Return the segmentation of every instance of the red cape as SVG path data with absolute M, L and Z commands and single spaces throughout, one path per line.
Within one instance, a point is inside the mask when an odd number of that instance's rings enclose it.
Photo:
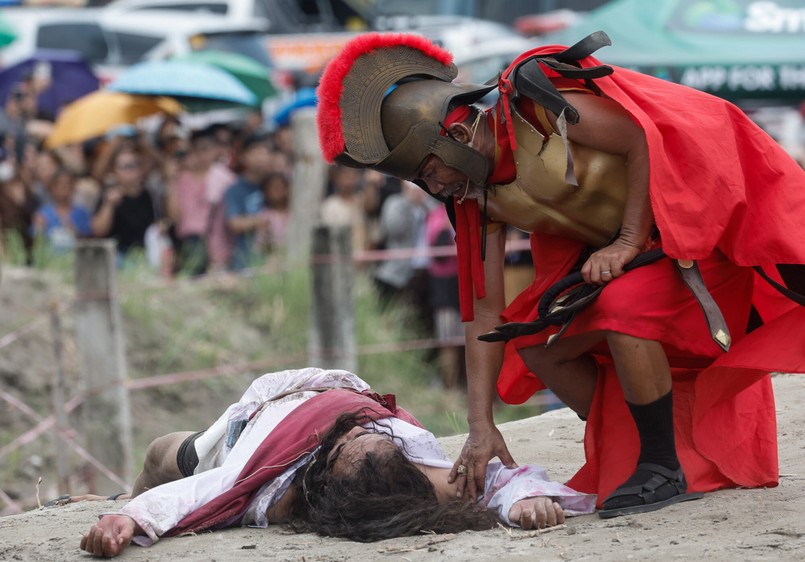
M 687 87 L 615 66 L 614 74 L 594 81 L 604 94 L 623 106 L 645 131 L 650 153 L 650 196 L 656 222 L 662 236 L 664 249 L 670 257 L 681 259 L 704 259 L 717 248 L 738 265 L 803 264 L 805 258 L 805 171 L 766 133 L 734 105 L 722 99 Z M 544 55 L 565 50 L 563 46 L 554 45 L 537 48 L 518 57 L 518 61 L 533 55 Z M 582 68 L 603 64 L 593 56 L 580 61 Z
M 707 336 L 702 315 L 691 308 L 675 313 L 677 302 L 694 302 L 666 261 L 639 269 L 613 282 L 596 302 L 578 316 L 566 335 L 600 329 L 613 330 L 661 341 L 672 354 L 677 448 L 692 490 L 705 491 L 734 486 L 769 486 L 777 483 L 776 423 L 769 371 L 805 372 L 805 309 L 781 298 L 752 272 L 735 267 L 805 262 L 805 173 L 780 146 L 733 105 L 721 99 L 682 86 L 617 67 L 613 75 L 595 81 L 605 95 L 620 103 L 644 129 L 650 150 L 650 197 L 665 252 L 672 258 L 700 259 L 706 275 L 724 284 L 716 298 L 730 322 L 734 343 L 731 352 L 722 355 Z M 606 348 L 597 356 L 601 375 L 585 432 L 586 463 L 568 484 L 581 491 L 599 494 L 599 503 L 632 473 L 639 451 L 639 441 Z M 538 298 L 551 284 L 567 273 L 583 248 L 576 242 L 537 234 L 531 236 L 536 279 L 502 314 L 505 321 L 533 321 Z M 544 386 L 536 375 L 527 371 L 515 348 L 544 343 L 551 331 L 529 338 L 517 338 L 508 344 L 497 390 L 505 401 L 519 404 Z M 750 301 L 760 308 L 766 325 L 742 339 Z M 669 296 L 661 304 L 649 298 L 638 313 L 616 314 L 644 296 L 647 281 L 658 296 Z M 549 54 L 565 50 L 563 46 L 546 46 L 522 55 Z M 585 67 L 602 64 L 591 56 L 579 62 Z M 671 317 L 675 333 L 665 330 Z

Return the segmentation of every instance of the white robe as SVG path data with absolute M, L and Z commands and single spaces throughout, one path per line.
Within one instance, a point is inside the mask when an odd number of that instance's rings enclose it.
M 133 517 L 146 534 L 134 537 L 133 542 L 145 546 L 151 545 L 186 516 L 232 487 L 238 475 L 260 443 L 291 411 L 318 393 L 315 389 L 330 388 L 347 388 L 359 391 L 368 390 L 369 386 L 354 374 L 345 371 L 309 368 L 266 374 L 254 381 L 237 403 L 231 405 L 224 413 L 195 443 L 200 460 L 199 472 L 191 476 L 153 488 L 134 498 L 117 513 Z M 591 513 L 594 509 L 595 496 L 577 492 L 560 483 L 550 481 L 544 469 L 535 465 L 526 465 L 509 470 L 499 462 L 491 462 L 487 471 L 484 495 L 479 500 L 482 505 L 497 510 L 502 521 L 510 525 L 517 525 L 507 517 L 514 502 L 530 497 L 549 496 L 558 501 L 568 515 Z M 387 433 L 402 444 L 401 449 L 412 462 L 427 466 L 449 468 L 454 464 L 446 456 L 432 433 L 396 418 L 390 418 L 369 424 L 375 431 Z M 241 521 L 244 526 L 267 527 L 266 510 L 279 500 L 292 483 L 296 471 L 308 462 L 311 453 L 305 453 L 278 477 L 264 484 L 255 496 Z M 227 430 L 243 420 L 249 420 L 232 448 L 226 445 Z

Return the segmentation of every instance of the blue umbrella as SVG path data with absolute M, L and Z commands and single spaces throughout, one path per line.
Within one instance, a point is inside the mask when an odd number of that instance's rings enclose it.
M 316 90 L 313 88 L 302 88 L 295 93 L 293 98 L 278 108 L 273 118 L 275 123 L 279 127 L 283 127 L 289 125 L 293 114 L 298 110 L 305 107 L 315 107 L 317 104 Z
M 230 74 L 210 65 L 193 62 L 174 60 L 163 60 L 136 64 L 122 73 L 108 85 L 108 89 L 132 94 L 159 95 L 173 97 L 184 103 L 189 103 L 210 101 L 252 106 L 258 103 L 257 96 Z
M 100 84 L 99 80 L 81 54 L 76 51 L 44 49 L 35 52 L 33 56 L 0 71 L 0 104 L 4 105 L 17 84 L 33 77 L 36 73 L 39 66 L 45 67 L 50 76 L 50 86 L 39 94 L 37 103 L 39 111 L 55 117 L 62 107 L 81 97 L 98 89 Z

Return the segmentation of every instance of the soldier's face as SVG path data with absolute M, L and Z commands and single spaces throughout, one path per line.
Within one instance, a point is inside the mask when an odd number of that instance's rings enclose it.
M 419 174 L 418 178 L 426 183 L 430 191 L 434 194 L 442 196 L 475 199 L 480 198 L 483 194 L 483 188 L 472 183 L 467 176 L 458 170 L 447 166 L 442 160 L 435 156 L 428 156 Z

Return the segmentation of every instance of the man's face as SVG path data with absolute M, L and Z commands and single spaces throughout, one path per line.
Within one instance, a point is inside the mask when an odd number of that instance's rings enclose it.
M 430 191 L 436 195 L 462 198 L 477 199 L 483 196 L 483 188 L 471 183 L 466 175 L 454 168 L 449 167 L 438 157 L 431 155 L 426 160 L 420 171 L 418 178 L 426 183 Z
M 242 161 L 246 169 L 251 172 L 264 174 L 270 172 L 271 156 L 269 148 L 265 143 L 258 143 L 246 150 L 242 157 Z
M 332 468 L 333 474 L 340 475 L 349 474 L 352 468 L 361 462 L 369 451 L 378 454 L 392 451 L 396 446 L 387 435 L 368 431 L 364 427 L 356 426 L 337 441 L 335 446 L 330 454 L 329 460 L 333 462 Z
M 351 195 L 357 192 L 360 184 L 362 172 L 358 169 L 344 166 L 340 166 L 334 170 L 333 183 L 337 192 L 343 195 Z
M 218 149 L 217 144 L 214 138 L 210 137 L 211 138 L 201 138 L 196 140 L 193 144 L 193 151 L 199 162 L 203 165 L 210 165 L 215 161 L 218 155 Z
M 116 177 L 121 184 L 127 186 L 131 186 L 141 183 L 143 174 L 142 163 L 138 155 L 132 152 L 123 151 L 116 158 L 113 169 Z
M 43 183 L 47 184 L 51 182 L 55 175 L 58 169 L 58 165 L 53 154 L 49 152 L 41 152 L 36 155 L 34 172 L 37 179 Z
M 50 189 L 52 199 L 59 204 L 71 204 L 75 188 L 75 183 L 72 177 L 68 174 L 64 173 L 60 173 L 55 176 Z

